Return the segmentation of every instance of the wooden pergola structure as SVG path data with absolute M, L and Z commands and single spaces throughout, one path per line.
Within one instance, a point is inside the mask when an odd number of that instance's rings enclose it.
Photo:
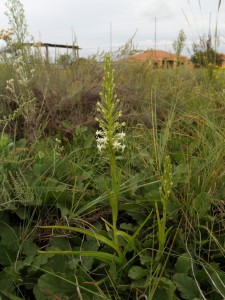
M 68 49 L 66 50 L 70 49 L 74 51 L 77 58 L 79 57 L 79 51 L 81 48 L 79 46 L 73 45 L 56 44 L 48 43 L 36 42 L 38 43 L 24 43 L 23 45 L 25 46 L 32 47 L 36 48 L 43 47 L 45 48 L 45 52 L 46 62 L 49 63 L 49 48 L 57 48 Z

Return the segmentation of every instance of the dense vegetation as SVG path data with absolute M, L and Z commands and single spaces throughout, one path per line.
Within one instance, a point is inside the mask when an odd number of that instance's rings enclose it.
M 172 70 L 150 69 L 147 63 L 134 62 L 127 57 L 131 49 L 129 43 L 112 56 L 106 55 L 83 59 L 65 55 L 58 59 L 56 64 L 50 64 L 44 60 L 38 48 L 32 53 L 23 46 L 28 34 L 22 5 L 19 0 L 7 0 L 9 23 L 13 30 L 0 30 L 0 36 L 12 50 L 11 56 L 1 58 L 0 69 L 0 226 L 0 300 L 101 299 L 196 300 L 200 299 L 219 300 L 225 299 L 225 167 L 225 118 L 225 78 L 224 69 L 215 65 L 214 55 L 207 57 L 204 52 L 195 53 L 196 63 L 201 67 L 193 70 L 180 67 Z M 178 38 L 175 46 L 178 57 L 183 46 L 183 38 Z
M 225 119 L 224 70 L 219 68 L 152 70 L 142 63 L 132 63 L 128 60 L 117 60 L 112 63 L 115 73 L 110 75 L 108 88 L 113 84 L 110 78 L 115 77 L 115 92 L 121 101 L 116 103 L 114 113 L 123 112 L 118 121 L 127 123 L 122 129 L 125 135 L 123 142 L 126 146 L 123 152 L 114 152 L 116 173 L 112 173 L 110 156 L 97 150 L 96 133 L 100 123 L 95 119 L 101 112 L 101 108 L 96 110 L 96 102 L 104 103 L 108 92 L 103 65 L 97 58 L 79 59 L 64 67 L 57 65 L 47 65 L 40 59 L 32 57 L 32 63 L 27 63 L 22 59 L 8 60 L 0 65 L 1 114 L 0 163 L 1 198 L 0 206 L 0 299 L 191 299 L 225 299 L 225 229 L 224 218 L 225 208 L 224 163 Z M 112 174 L 119 178 L 112 183 Z

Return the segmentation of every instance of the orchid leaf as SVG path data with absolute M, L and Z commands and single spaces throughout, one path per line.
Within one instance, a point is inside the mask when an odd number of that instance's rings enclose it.
M 117 264 L 121 264 L 121 258 L 115 255 L 103 252 L 97 251 L 59 251 L 55 250 L 45 251 L 40 251 L 40 250 L 37 252 L 44 254 L 48 254 L 67 255 L 72 255 L 81 256 L 92 257 L 97 259 L 106 263 L 110 263 L 114 260 Z

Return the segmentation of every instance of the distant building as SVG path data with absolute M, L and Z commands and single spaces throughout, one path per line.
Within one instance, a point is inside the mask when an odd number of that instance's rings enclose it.
M 178 55 L 170 53 L 166 51 L 158 50 L 148 50 L 134 55 L 132 58 L 136 60 L 143 61 L 149 61 L 149 65 L 154 68 L 164 68 L 166 69 L 173 68 L 177 67 L 178 63 L 177 56 Z M 190 59 L 182 55 L 180 55 L 179 60 L 180 66 L 184 66 L 187 67 L 192 68 L 193 65 Z

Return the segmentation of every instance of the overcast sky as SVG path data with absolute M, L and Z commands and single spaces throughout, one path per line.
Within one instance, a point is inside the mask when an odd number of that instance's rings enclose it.
M 218 31 L 220 38 L 219 50 L 225 52 L 225 0 L 222 0 L 220 9 L 218 14 L 218 4 L 219 0 L 20 0 L 24 7 L 29 32 L 35 39 L 43 42 L 72 44 L 73 33 L 76 35 L 79 46 L 81 47 L 80 56 L 85 56 L 93 54 L 103 50 L 108 51 L 112 45 L 113 50 L 124 44 L 135 34 L 133 41 L 137 48 L 144 50 L 155 47 L 155 40 L 157 49 L 172 51 L 172 44 L 181 29 L 185 31 L 187 38 L 187 45 L 182 53 L 187 54 L 187 46 L 191 51 L 191 44 L 197 40 L 200 36 L 207 36 L 210 29 L 213 36 L 218 21 Z M 6 0 L 0 0 L 0 29 L 9 27 L 7 17 L 3 14 L 6 10 Z

